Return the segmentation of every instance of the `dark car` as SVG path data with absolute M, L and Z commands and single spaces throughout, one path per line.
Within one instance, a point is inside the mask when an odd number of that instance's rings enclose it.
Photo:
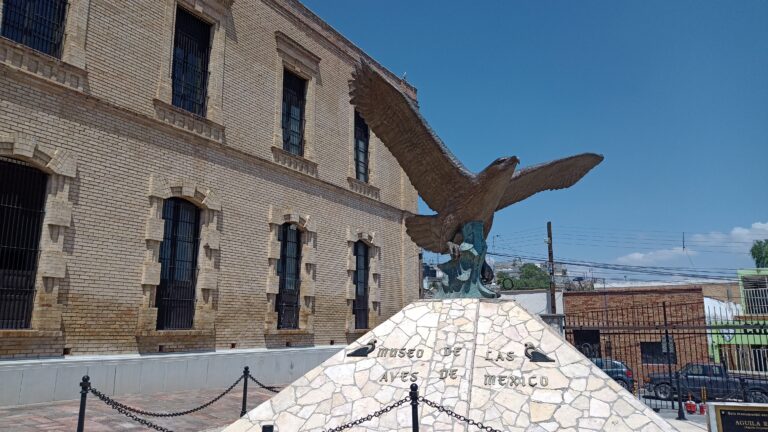
M 702 392 L 706 390 L 707 400 L 722 400 L 727 399 L 744 400 L 748 402 L 768 403 L 768 380 L 745 375 L 733 374 L 721 365 L 702 363 L 689 363 L 679 371 L 679 381 L 682 388 L 682 395 L 685 399 L 690 395 L 695 401 L 700 401 L 702 397 Z M 648 375 L 649 381 L 646 385 L 646 389 L 649 393 L 653 393 L 658 399 L 668 400 L 673 398 L 678 393 L 676 384 L 677 380 L 673 373 L 653 373 Z
M 603 370 L 607 375 L 613 379 L 628 391 L 632 392 L 634 388 L 634 380 L 633 371 L 622 362 L 617 360 L 598 358 L 591 358 L 590 360 Z

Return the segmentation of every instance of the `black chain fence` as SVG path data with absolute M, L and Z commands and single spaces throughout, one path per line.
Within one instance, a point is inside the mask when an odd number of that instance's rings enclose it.
M 77 432 L 84 432 L 85 411 L 87 395 L 90 393 L 113 409 L 131 419 L 151 429 L 163 432 L 172 432 L 172 430 L 154 423 L 140 416 L 168 418 L 186 415 L 205 409 L 218 401 L 233 390 L 242 380 L 243 384 L 243 398 L 241 416 L 245 415 L 247 400 L 247 389 L 248 381 L 252 381 L 260 387 L 274 393 L 280 392 L 277 387 L 265 385 L 249 374 L 249 368 L 245 367 L 242 375 L 218 396 L 199 406 L 191 409 L 175 412 L 154 412 L 128 406 L 111 398 L 97 389 L 92 387 L 88 376 L 84 376 L 81 383 L 81 401 L 77 428 Z M 412 415 L 412 431 L 419 432 L 419 426 L 418 405 L 422 403 L 461 422 L 487 432 L 503 432 L 457 413 L 449 408 L 418 395 L 418 384 L 411 384 L 409 395 L 368 415 L 355 420 L 324 431 L 325 432 L 341 432 L 377 418 L 410 402 Z M 271 426 L 265 426 L 264 430 L 271 430 Z
M 176 417 L 190 414 L 204 409 L 212 405 L 229 393 L 241 382 L 243 382 L 243 393 L 242 406 L 240 416 L 246 415 L 247 395 L 248 380 L 252 381 L 260 387 L 274 393 L 280 392 L 278 387 L 265 385 L 256 379 L 250 374 L 249 367 L 245 366 L 242 375 L 225 390 L 221 394 L 201 405 L 187 410 L 176 412 L 154 412 L 128 406 L 111 398 L 97 389 L 91 386 L 89 376 L 84 376 L 80 384 L 81 390 L 81 400 L 78 421 L 77 432 L 84 432 L 85 411 L 87 396 L 90 393 L 113 409 L 131 419 L 151 429 L 164 432 L 173 432 L 169 429 L 161 426 L 139 416 L 139 415 L 153 417 Z
M 395 409 L 410 400 L 409 396 L 404 398 L 377 411 L 366 416 L 345 424 L 336 427 L 331 429 L 326 430 L 323 432 L 339 432 L 359 425 L 365 422 L 369 421 Z
M 424 397 L 418 395 L 418 384 L 412 384 L 408 396 L 366 416 L 330 429 L 325 430 L 322 432 L 339 432 L 354 427 L 378 417 L 397 408 L 410 401 L 412 416 L 412 431 L 419 432 L 418 405 L 420 402 L 471 426 L 475 426 L 480 430 L 488 432 L 502 432 L 501 430 L 495 429 L 482 423 L 463 416 L 444 406 L 438 404 Z
M 260 387 L 274 393 L 278 393 L 280 391 L 278 387 L 270 386 L 266 386 L 251 375 L 248 375 L 248 378 L 255 383 Z

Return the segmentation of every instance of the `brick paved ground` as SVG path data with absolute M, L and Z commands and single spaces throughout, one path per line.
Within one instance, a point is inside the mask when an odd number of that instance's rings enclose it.
M 72 432 L 76 429 L 79 401 L 63 401 L 48 403 L 0 408 L 0 431 L 17 432 L 50 431 Z M 166 418 L 146 418 L 162 426 L 175 431 L 195 431 L 218 430 L 236 420 L 239 416 L 242 400 L 242 386 L 238 385 L 235 389 L 213 405 L 201 411 L 180 417 Z M 145 395 L 119 396 L 116 400 L 130 406 L 155 411 L 178 411 L 196 407 L 220 394 L 224 389 L 192 391 Z M 93 396 L 89 395 L 86 413 L 85 431 L 90 432 L 121 431 L 144 431 L 149 429 L 117 412 Z M 272 394 L 249 383 L 248 410 L 252 409 L 271 397 Z

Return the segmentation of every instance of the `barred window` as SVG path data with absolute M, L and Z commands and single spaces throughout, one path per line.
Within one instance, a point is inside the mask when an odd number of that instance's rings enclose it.
M 178 329 L 188 329 L 192 328 L 194 316 L 198 253 L 200 226 L 200 211 L 195 205 L 181 198 L 171 198 L 165 200 L 163 208 L 163 219 L 165 220 L 164 237 L 160 247 L 161 279 L 157 290 L 156 305 L 158 309 L 157 330 Z
M 355 152 L 355 159 L 356 179 L 368 183 L 369 143 L 369 128 L 365 121 L 357 111 L 355 111 L 354 120 Z
M 207 89 L 211 31 L 211 25 L 203 21 L 179 6 L 176 16 L 172 76 L 172 105 L 201 116 L 206 116 Z
M 669 350 L 666 345 L 661 342 L 641 342 L 640 345 L 642 363 L 647 364 L 665 364 L 668 362 L 673 364 L 677 363 L 676 353 L 673 348 Z
M 355 293 L 355 299 L 353 302 L 353 313 L 355 316 L 355 329 L 368 329 L 368 317 L 369 312 L 368 301 L 369 252 L 369 247 L 364 241 L 357 241 L 354 246 L 354 254 L 356 258 L 355 283 L 356 292 Z
M 303 156 L 304 148 L 304 117 L 306 90 L 306 85 L 307 81 L 288 70 L 284 70 L 283 81 L 282 114 L 283 149 L 295 155 Z
M 2 36 L 46 54 L 57 58 L 61 57 L 62 42 L 64 31 L 67 0 L 5 0 L 3 5 L 2 28 Z
M 40 241 L 44 211 L 47 178 L 46 174 L 22 162 L 0 158 L 0 329 L 18 329 L 29 328 L 35 291 L 35 283 Z
M 301 233 L 296 225 L 292 223 L 286 223 L 281 226 L 278 239 L 281 243 L 281 252 L 278 264 L 279 290 L 276 300 L 276 311 L 278 315 L 278 329 L 298 329 L 300 278 L 301 252 Z

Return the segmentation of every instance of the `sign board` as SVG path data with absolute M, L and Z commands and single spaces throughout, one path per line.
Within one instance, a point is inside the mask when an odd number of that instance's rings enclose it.
M 708 416 L 709 430 L 712 432 L 768 432 L 768 404 L 723 403 L 708 403 Z

